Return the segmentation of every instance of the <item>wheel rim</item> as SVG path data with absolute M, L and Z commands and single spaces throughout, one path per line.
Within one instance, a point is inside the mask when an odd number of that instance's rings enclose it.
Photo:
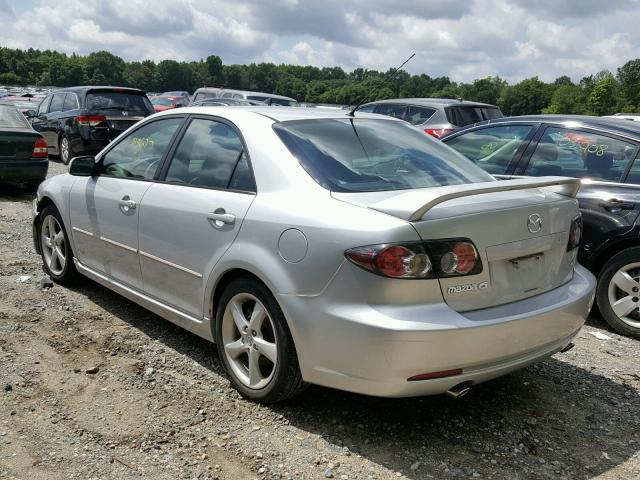
M 609 303 L 615 315 L 624 323 L 634 328 L 640 328 L 640 262 L 636 262 L 621 267 L 614 275 L 609 283 L 608 292 L 608 297 Z
M 69 155 L 69 143 L 67 138 L 63 137 L 61 141 L 60 149 L 61 151 L 61 157 L 64 164 L 68 163 Z
M 254 296 L 248 293 L 241 293 L 234 296 L 228 303 L 223 314 L 222 325 L 222 339 L 225 355 L 229 365 L 235 376 L 243 385 L 252 389 L 262 389 L 272 380 L 277 364 L 277 342 L 275 326 L 264 305 Z
M 43 219 L 41 227 L 41 247 L 45 263 L 53 275 L 61 275 L 65 268 L 67 252 L 66 243 L 63 230 L 57 219 L 53 215 L 49 215 Z

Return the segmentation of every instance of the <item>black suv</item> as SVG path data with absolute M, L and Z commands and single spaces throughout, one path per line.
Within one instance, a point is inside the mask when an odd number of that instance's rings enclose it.
M 59 89 L 47 96 L 39 105 L 35 115 L 31 119 L 33 128 L 44 136 L 49 148 L 49 153 L 59 155 L 62 162 L 66 164 L 75 156 L 96 154 L 112 140 L 129 127 L 141 119 L 154 113 L 153 106 L 143 91 L 136 89 L 116 87 L 98 87 L 84 86 Z
M 600 312 L 611 327 L 620 333 L 640 338 L 640 122 L 599 117 L 556 115 L 539 115 L 496 119 L 459 129 L 441 140 L 499 179 L 515 176 L 566 176 L 584 179 L 577 197 L 582 213 L 584 232 L 577 260 L 598 277 L 596 299 Z

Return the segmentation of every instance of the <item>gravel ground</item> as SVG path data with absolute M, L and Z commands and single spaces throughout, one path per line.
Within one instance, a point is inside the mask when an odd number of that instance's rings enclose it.
M 451 478 L 528 479 L 640 479 L 640 343 L 613 333 L 594 315 L 576 339 L 577 347 L 522 371 L 479 386 L 463 399 L 453 400 L 443 396 L 398 400 L 370 398 L 312 386 L 300 397 L 280 406 L 264 407 L 246 402 L 231 388 L 212 345 L 88 280 L 72 290 L 58 285 L 43 289 L 41 263 L 32 246 L 30 219 L 31 196 L 0 186 L 0 435 L 0 479 L 121 479 L 138 477 L 159 479 L 330 478 L 342 479 Z M 49 174 L 63 173 L 65 167 L 52 161 Z M 600 341 L 589 332 L 603 332 L 612 338 Z M 31 277 L 23 283 L 16 282 L 20 276 Z

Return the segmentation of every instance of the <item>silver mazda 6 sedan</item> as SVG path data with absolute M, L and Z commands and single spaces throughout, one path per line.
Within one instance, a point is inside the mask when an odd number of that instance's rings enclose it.
M 49 276 L 64 285 L 82 274 L 214 343 L 234 386 L 248 399 L 266 403 L 290 398 L 310 383 L 371 395 L 400 397 L 448 392 L 459 397 L 474 384 L 494 378 L 570 347 L 592 304 L 595 278 L 575 262 L 582 224 L 575 196 L 579 180 L 554 177 L 498 181 L 450 148 L 404 122 L 379 115 L 268 107 L 197 107 L 155 114 L 131 127 L 95 157 L 75 157 L 67 173 L 49 179 L 40 186 L 34 205 L 34 241 Z

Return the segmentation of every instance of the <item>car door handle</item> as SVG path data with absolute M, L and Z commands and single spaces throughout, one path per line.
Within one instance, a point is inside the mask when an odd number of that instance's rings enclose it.
M 130 199 L 127 195 L 117 202 L 120 208 L 123 213 L 127 214 L 136 208 L 136 202 Z
M 227 213 L 224 209 L 220 208 L 212 212 L 207 212 L 207 218 L 213 222 L 217 227 L 221 227 L 222 225 L 227 224 L 231 225 L 235 223 L 236 218 L 235 215 Z
M 615 198 L 614 198 L 601 202 L 601 206 L 608 211 L 631 210 L 635 209 L 635 204 L 631 202 L 625 202 Z

